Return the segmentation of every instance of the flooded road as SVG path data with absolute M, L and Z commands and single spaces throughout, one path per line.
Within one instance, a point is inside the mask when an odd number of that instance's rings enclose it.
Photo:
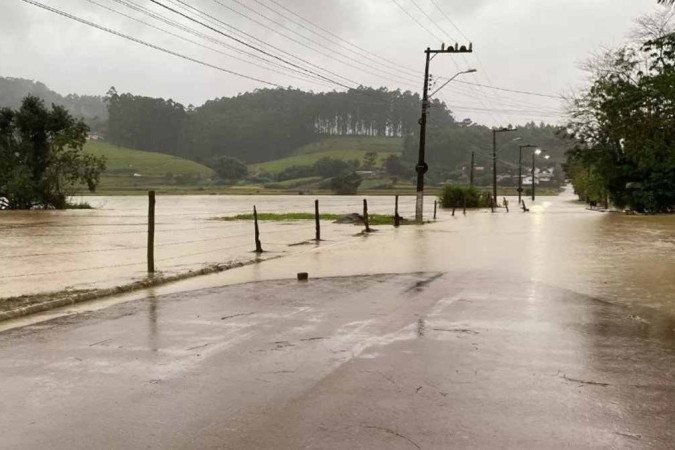
M 0 447 L 36 449 L 111 448 L 360 448 L 385 449 L 486 448 L 672 448 L 675 414 L 674 223 L 672 217 L 636 217 L 587 211 L 569 195 L 537 200 L 530 213 L 475 211 L 466 215 L 441 210 L 438 221 L 424 226 L 382 227 L 368 235 L 355 235 L 356 227 L 326 224 L 322 243 L 289 247 L 287 243 L 312 237 L 311 224 L 263 223 L 263 244 L 284 257 L 227 271 L 0 323 Z M 193 211 L 161 217 L 165 227 L 191 226 L 182 236 L 193 240 L 214 238 L 200 245 L 199 252 L 215 251 L 214 262 L 230 259 L 235 240 L 220 242 L 224 233 L 250 232 L 250 223 L 212 223 L 210 216 L 245 212 L 250 198 L 197 198 L 195 202 L 215 203 L 203 214 Z M 269 210 L 312 210 L 311 198 L 254 199 Z M 82 213 L 80 232 L 96 220 L 125 222 L 110 202 L 106 208 Z M 325 199 L 326 211 L 358 211 L 358 198 Z M 109 237 L 108 245 L 133 245 L 95 225 L 86 241 Z M 371 199 L 371 210 L 386 212 L 392 198 Z M 54 272 L 78 261 L 63 260 L 39 270 Z M 8 230 L 30 242 L 28 227 L 8 226 Z M 53 276 L 43 276 L 24 286 L 38 289 Z M 135 220 L 142 215 L 144 199 L 130 199 L 137 204 Z M 310 272 L 308 283 L 294 280 L 298 271 Z M 248 237 L 242 255 L 249 258 L 252 245 Z M 59 229 L 40 223 L 44 235 Z M 412 199 L 406 199 L 404 212 L 412 213 Z M 59 212 L 16 217 L 45 218 Z M 204 256 L 179 263 L 201 264 Z M 54 285 L 70 276 L 54 275 Z M 239 209 L 219 206 L 228 201 Z M 101 257 L 100 265 L 116 263 Z
M 145 196 L 84 197 L 75 201 L 86 201 L 96 209 L 90 210 L 43 211 L 0 211 L 0 298 L 73 289 L 105 288 L 121 285 L 144 278 L 146 274 L 147 200 Z M 257 206 L 259 212 L 314 212 L 314 197 L 294 196 L 158 196 L 156 207 L 155 261 L 157 271 L 170 275 L 200 268 L 210 264 L 253 260 L 253 225 L 249 222 L 220 222 L 213 218 L 252 212 L 253 205 Z M 283 255 L 298 250 L 288 246 L 314 237 L 314 221 L 282 223 L 261 222 L 262 241 L 267 257 Z M 322 212 L 344 213 L 361 212 L 362 197 L 319 196 Z M 323 226 L 326 239 L 346 239 L 360 230 L 351 226 L 336 226 L 326 222 Z M 370 212 L 393 214 L 393 197 L 368 197 Z M 413 197 L 401 198 L 401 214 L 408 215 L 414 210 Z
M 279 223 L 263 222 L 261 228 L 265 257 L 285 256 L 279 260 L 265 262 L 265 269 L 250 267 L 206 279 L 200 283 L 239 282 L 262 278 L 288 278 L 300 267 L 317 276 L 326 276 L 424 271 L 477 270 L 523 277 L 609 301 L 652 308 L 675 317 L 675 216 L 646 217 L 589 211 L 568 192 L 556 197 L 540 197 L 535 203 L 527 202 L 532 212 L 525 214 L 515 208 L 516 200 L 511 199 L 511 212 L 468 211 L 467 216 L 440 209 L 437 222 L 420 228 L 380 226 L 378 232 L 366 237 L 354 237 L 361 228 L 322 222 L 323 242 L 318 246 L 288 246 L 314 237 L 312 221 Z M 145 221 L 147 205 L 146 197 L 87 197 L 97 210 L 0 212 L 0 253 L 3 265 L 0 277 L 0 297 L 75 288 L 110 287 L 145 277 Z M 301 196 L 257 197 L 225 196 L 174 196 L 158 198 L 156 250 L 157 269 L 169 274 L 198 268 L 210 263 L 252 260 L 253 245 L 251 222 L 216 222 L 213 217 L 247 213 L 255 203 L 261 212 L 313 211 L 313 198 Z M 361 197 L 320 197 L 322 212 L 347 213 L 361 211 Z M 370 212 L 392 214 L 392 197 L 369 197 Z M 413 197 L 401 197 L 401 215 L 413 216 Z M 427 218 L 431 213 L 434 198 L 426 198 Z

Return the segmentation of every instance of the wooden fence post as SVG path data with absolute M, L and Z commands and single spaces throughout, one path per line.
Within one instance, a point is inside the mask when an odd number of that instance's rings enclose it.
M 321 240 L 320 219 L 319 206 L 319 201 L 317 198 L 315 201 L 315 231 L 316 229 L 315 238 L 316 242 Z
M 466 215 L 466 198 L 464 195 L 463 200 L 463 214 Z
M 258 253 L 262 253 L 263 251 L 260 240 L 259 235 L 260 237 L 259 229 L 257 211 L 255 204 L 253 208 L 254 223 L 255 245 L 256 247 L 255 252 Z
M 434 203 L 434 207 L 433 218 L 435 221 L 437 217 L 437 201 L 435 199 Z M 453 209 L 453 216 L 454 214 L 454 207 Z
M 394 225 L 395 227 L 399 227 L 400 225 L 400 218 L 398 210 L 399 201 L 399 197 L 397 194 L 395 197 L 395 206 Z
M 369 225 L 368 212 L 367 200 L 363 198 L 363 217 L 365 226 L 365 230 L 366 232 L 370 232 L 371 230 Z
M 148 191 L 148 198 L 149 201 L 148 206 L 148 224 L 147 247 L 147 270 L 148 274 L 154 274 L 155 270 L 154 261 L 154 245 L 155 223 L 155 191 Z

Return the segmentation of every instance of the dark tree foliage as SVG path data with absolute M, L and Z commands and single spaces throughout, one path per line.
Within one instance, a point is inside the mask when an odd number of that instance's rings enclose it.
M 286 168 L 279 172 L 276 176 L 277 181 L 284 181 L 293 179 L 304 178 L 314 176 L 316 172 L 314 166 L 291 166 Z
M 238 159 L 227 156 L 222 156 L 214 159 L 210 164 L 220 179 L 234 181 L 244 179 L 248 174 L 248 169 L 246 165 Z
M 592 67 L 594 78 L 590 87 L 574 101 L 570 108 L 573 118 L 567 129 L 575 142 L 574 148 L 570 151 L 566 168 L 578 194 L 584 199 L 591 201 L 602 201 L 606 195 L 618 207 L 628 207 L 637 211 L 654 213 L 674 211 L 675 207 L 675 34 L 671 33 L 647 41 L 638 46 L 629 46 L 610 51 Z
M 468 122 L 440 125 L 434 122 L 427 128 L 426 151 L 426 160 L 430 167 L 430 176 L 434 170 L 441 179 L 459 169 L 470 164 L 471 153 L 475 151 L 476 165 L 487 167 L 492 167 L 492 133 L 489 127 L 473 124 Z M 517 126 L 518 130 L 498 137 L 498 169 L 500 173 L 512 170 L 518 164 L 519 145 L 526 144 L 537 145 L 550 155 L 552 164 L 564 162 L 566 151 L 569 147 L 569 141 L 558 135 L 561 129 L 552 125 L 531 122 Z M 403 163 L 406 167 L 414 167 L 418 157 L 419 141 L 418 129 L 407 137 L 404 144 Z
M 353 172 L 345 172 L 341 174 L 332 178 L 330 183 L 331 189 L 335 194 L 342 195 L 353 195 L 357 193 L 358 188 L 362 181 L 362 179 L 357 173 Z
M 45 107 L 43 101 L 34 96 L 25 97 L 18 111 L 7 108 L 0 109 L 0 201 L 3 207 L 13 209 L 28 209 L 34 207 L 44 207 L 63 208 L 67 206 L 67 198 L 78 184 L 86 184 L 90 190 L 94 190 L 105 167 L 104 160 L 85 153 L 83 147 L 88 136 L 89 128 L 80 120 L 74 119 L 64 107 L 52 105 L 51 111 Z
M 160 99 L 123 94 L 119 95 L 113 86 L 108 92 L 106 98 L 109 116 L 107 139 L 114 144 L 144 150 L 178 155 L 182 154 L 184 142 L 184 131 L 187 114 L 183 106 L 170 100 Z
M 385 159 L 384 164 L 384 168 L 387 173 L 388 174 L 396 177 L 400 176 L 404 176 L 412 174 L 412 170 L 401 162 L 401 158 L 395 155 L 391 155 Z
M 112 87 L 107 97 L 110 118 L 109 123 L 108 140 L 119 145 L 179 155 L 194 160 L 207 162 L 217 156 L 229 155 L 249 163 L 271 160 L 285 157 L 298 147 L 312 142 L 323 136 L 407 136 L 416 129 L 420 111 L 420 97 L 415 93 L 361 87 L 344 92 L 314 93 L 291 89 L 262 89 L 232 97 L 212 100 L 197 108 L 185 107 L 170 100 L 156 99 L 125 94 L 119 95 Z M 435 100 L 432 107 L 439 123 L 450 124 L 454 120 L 443 103 Z
M 354 169 L 348 162 L 341 160 L 328 157 L 324 157 L 315 162 L 314 167 L 314 174 L 315 174 L 324 178 L 330 178 L 341 174 L 350 170 Z

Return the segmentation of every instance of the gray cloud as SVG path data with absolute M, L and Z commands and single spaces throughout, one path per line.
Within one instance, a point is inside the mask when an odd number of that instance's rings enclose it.
M 654 10 L 655 0 L 571 0 L 544 2 L 537 0 L 434 0 L 475 44 L 476 54 L 465 58 L 442 55 L 432 63 L 432 72 L 437 76 L 450 76 L 459 69 L 476 66 L 478 74 L 465 80 L 525 90 L 560 93 L 579 83 L 582 75 L 575 64 L 601 45 L 615 45 L 625 38 L 636 16 Z M 171 98 L 184 103 L 200 104 L 208 98 L 230 95 L 260 87 L 260 83 L 249 81 L 167 55 L 43 11 L 19 1 L 4 1 L 0 14 L 0 76 L 17 76 L 41 81 L 59 92 L 102 94 L 113 84 L 121 91 Z M 362 59 L 353 61 L 335 53 L 356 57 L 333 39 L 322 40 L 286 20 L 284 24 L 318 43 L 316 51 L 280 36 L 271 30 L 288 32 L 271 23 L 267 30 L 209 0 L 195 0 L 192 4 L 263 41 L 256 44 L 277 55 L 281 49 L 356 82 L 368 85 L 419 90 L 422 84 L 423 48 L 440 44 L 439 39 L 428 34 L 390 0 L 277 0 L 308 19 L 390 61 L 394 68 Z M 84 0 L 41 0 L 52 6 L 192 57 L 232 70 L 284 85 L 292 85 L 316 91 L 341 88 L 302 81 L 225 56 L 113 14 Z M 460 116 L 470 116 L 478 121 L 491 124 L 536 119 L 538 110 L 542 119 L 554 119 L 552 109 L 561 106 L 556 101 L 452 84 L 441 95 Z M 438 28 L 421 15 L 410 0 L 397 1 L 444 41 L 461 40 L 457 32 L 434 7 L 431 0 L 415 0 L 437 22 Z M 108 0 L 94 0 L 147 21 L 153 20 Z M 182 19 L 176 19 L 229 45 L 238 45 Z M 240 0 L 263 14 L 284 21 L 250 0 Z M 144 0 L 133 0 L 165 15 L 176 17 Z M 203 42 L 219 51 L 233 53 L 217 43 Z M 242 10 L 233 0 L 217 0 L 225 5 Z M 261 63 L 253 57 L 232 53 L 251 62 Z M 296 40 L 312 46 L 306 39 L 293 35 Z M 320 55 L 327 52 L 333 54 L 339 61 Z M 248 15 L 262 21 L 266 20 L 247 10 Z M 169 28 L 163 24 L 152 22 L 157 26 Z

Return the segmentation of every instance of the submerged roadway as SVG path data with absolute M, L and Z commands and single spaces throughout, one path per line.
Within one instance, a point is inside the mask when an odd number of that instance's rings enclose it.
M 371 270 L 363 274 L 345 274 L 350 248 L 314 252 L 240 269 L 235 281 L 192 282 L 143 292 L 123 301 L 98 302 L 41 320 L 5 325 L 0 330 L 0 449 L 169 448 L 396 448 L 673 448 L 675 415 L 675 391 L 673 380 L 675 325 L 671 315 L 649 308 L 631 307 L 539 280 L 528 270 L 519 275 L 509 267 L 484 269 L 445 264 L 445 270 L 406 270 L 388 261 L 378 234 L 368 238 L 369 245 L 384 252 L 371 258 Z M 301 283 L 293 279 L 296 269 L 309 269 L 310 281 Z

